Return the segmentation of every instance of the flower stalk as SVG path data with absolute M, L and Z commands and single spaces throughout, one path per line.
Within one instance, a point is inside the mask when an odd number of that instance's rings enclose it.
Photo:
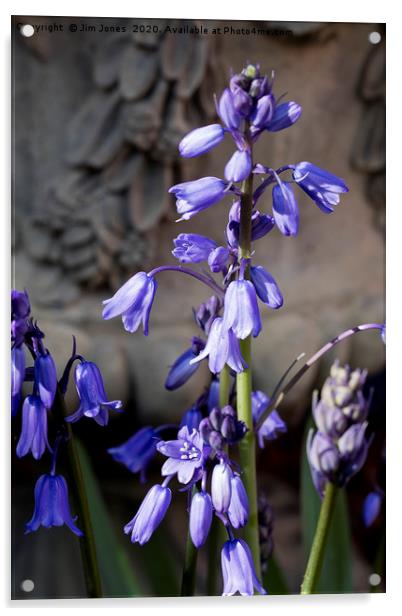
M 321 506 L 315 534 L 301 588 L 301 594 L 314 594 L 320 576 L 327 539 L 333 512 L 334 510 L 337 491 L 337 487 L 332 482 L 327 482 L 324 495 Z
M 185 550 L 184 562 L 181 589 L 181 596 L 194 596 L 196 581 L 196 574 L 198 550 L 194 545 L 190 535 L 190 530 L 188 530 L 187 535 Z M 196 493 L 197 489 L 194 485 L 192 492 L 192 496 Z
M 248 431 L 239 444 L 240 463 L 243 470 L 242 477 L 249 501 L 249 520 L 244 530 L 245 539 L 251 550 L 257 575 L 261 576 L 260 563 L 260 554 L 258 520 L 257 487 L 256 462 L 256 449 L 255 434 L 253 428 L 252 399 L 251 335 L 239 342 L 242 355 L 248 367 L 243 371 L 237 374 L 236 380 L 237 392 L 237 413 L 238 419 L 246 424 Z M 253 177 L 251 172 L 242 185 L 241 194 L 239 251 L 239 258 L 247 259 L 251 258 L 251 240 L 253 196 Z M 245 278 L 249 278 L 249 266 L 244 271 Z

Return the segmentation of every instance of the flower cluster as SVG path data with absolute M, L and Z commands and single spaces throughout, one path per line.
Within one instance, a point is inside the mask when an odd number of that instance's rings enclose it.
M 51 472 L 38 478 L 35 490 L 35 510 L 31 521 L 26 524 L 26 532 L 36 531 L 41 525 L 47 528 L 51 526 L 59 526 L 65 523 L 79 536 L 83 533 L 75 526 L 68 503 L 68 487 L 65 478 L 55 472 L 57 454 L 60 442 L 66 439 L 64 421 L 73 422 L 84 416 L 92 418 L 100 425 L 107 425 L 109 409 L 120 410 L 123 404 L 119 401 L 108 401 L 105 391 L 102 377 L 98 367 L 92 362 L 87 361 L 75 352 L 75 340 L 72 354 L 59 381 L 56 366 L 52 355 L 44 345 L 45 335 L 31 317 L 30 301 L 26 291 L 13 290 L 11 296 L 11 404 L 12 414 L 15 418 L 22 405 L 22 423 L 20 436 L 16 448 L 16 453 L 19 458 L 31 453 L 35 460 L 39 460 L 47 449 L 52 455 Z M 70 371 L 75 361 L 78 361 L 74 373 L 76 389 L 80 400 L 80 405 L 76 412 L 69 416 L 60 418 L 55 409 L 59 404 L 57 397 L 62 398 L 67 388 Z M 48 425 L 51 419 L 56 434 L 55 443 L 52 448 L 49 443 Z M 32 391 L 24 399 L 23 394 L 23 385 L 32 383 Z M 33 365 L 27 365 L 28 354 L 32 357 Z
M 354 474 L 360 470 L 366 460 L 370 439 L 366 438 L 367 417 L 370 401 L 364 397 L 362 389 L 368 373 L 359 369 L 351 370 L 348 365 L 341 366 L 337 359 L 330 369 L 330 375 L 326 380 L 321 391 L 321 397 L 319 401 L 313 400 L 313 416 L 318 430 L 314 433 L 311 429 L 307 442 L 307 453 L 313 481 L 318 493 L 322 496 L 327 480 L 339 486 L 344 486 Z

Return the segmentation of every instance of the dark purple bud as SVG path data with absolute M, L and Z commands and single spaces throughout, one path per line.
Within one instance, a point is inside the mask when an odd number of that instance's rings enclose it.
M 283 297 L 274 277 L 261 266 L 252 266 L 250 269 L 250 276 L 260 300 L 272 309 L 279 309 L 283 304 Z
M 205 153 L 211 150 L 223 140 L 225 133 L 223 128 L 218 123 L 195 129 L 186 135 L 179 144 L 179 149 L 181 156 L 188 158 L 195 157 Z
M 209 419 L 212 426 L 215 430 L 220 431 L 220 429 L 222 421 L 222 415 L 220 409 L 216 406 L 209 414 Z
M 40 477 L 35 486 L 35 506 L 33 516 L 29 522 L 25 526 L 25 534 L 32 532 L 37 531 L 40 526 L 47 528 L 54 527 L 59 527 L 65 524 L 69 527 L 72 532 L 78 536 L 83 536 L 83 532 L 74 524 L 75 520 L 71 513 L 68 497 L 68 488 L 66 480 L 62 475 L 52 474 L 45 474 Z
M 137 542 L 141 545 L 147 543 L 156 529 L 162 521 L 166 513 L 171 501 L 171 492 L 169 488 L 161 485 L 154 485 L 149 491 L 145 497 L 136 515 L 124 528 L 125 534 L 130 534 L 132 544 Z
M 211 486 L 211 493 L 213 506 L 218 513 L 226 513 L 229 507 L 231 498 L 231 481 L 233 473 L 229 465 L 222 461 L 215 466 L 212 473 Z
M 247 150 L 240 151 L 236 150 L 228 162 L 225 167 L 225 177 L 228 182 L 240 182 L 246 179 L 250 175 L 252 167 L 252 164 L 250 152 Z
M 363 505 L 363 510 L 362 512 L 364 525 L 368 528 L 372 525 L 378 516 L 380 512 L 383 499 L 383 494 L 378 491 L 373 491 L 368 494 L 365 499 Z
M 199 431 L 203 439 L 206 443 L 209 443 L 209 439 L 210 435 L 213 430 L 213 429 L 210 422 L 208 417 L 202 419 L 199 425 Z
M 234 105 L 233 96 L 229 89 L 225 89 L 220 98 L 217 109 L 219 116 L 228 129 L 232 131 L 238 129 L 241 121 L 241 116 L 236 109 Z
M 22 413 L 22 425 L 21 434 L 16 449 L 16 453 L 19 458 L 24 456 L 31 452 L 33 456 L 36 460 L 40 459 L 46 448 L 50 449 L 48 441 L 47 411 L 39 396 L 31 395 L 26 398 L 23 404 Z
M 125 283 L 115 294 L 112 298 L 103 301 L 104 308 L 102 313 L 103 319 L 107 320 L 115 317 L 121 315 L 125 330 L 131 333 L 135 332 L 142 323 L 143 327 L 144 335 L 148 335 L 149 319 L 150 313 L 157 288 L 157 283 L 155 279 L 144 272 L 138 272 Z
M 342 179 L 308 162 L 302 162 L 297 164 L 293 172 L 293 179 L 324 213 L 331 213 L 340 201 L 340 194 L 350 191 Z
M 173 256 L 183 263 L 198 263 L 207 260 L 210 253 L 212 251 L 217 247 L 217 243 L 209 238 L 201 235 L 181 233 L 178 237 L 173 240 L 175 247 L 172 252 Z
M 221 561 L 223 581 L 223 596 L 231 596 L 238 592 L 244 596 L 252 596 L 255 588 L 259 594 L 263 595 L 267 594 L 257 577 L 255 570 L 251 552 L 246 542 L 241 539 L 233 539 L 224 544 L 221 555 Z
M 237 433 L 236 427 L 236 423 L 234 418 L 229 416 L 225 416 L 222 421 L 221 430 L 221 434 L 226 440 L 230 442 L 236 439 Z
M 267 95 L 262 97 L 258 100 L 256 107 L 251 116 L 253 126 L 259 129 L 263 129 L 272 119 L 274 114 L 275 106 L 275 100 L 272 94 Z
M 248 90 L 250 82 L 249 78 L 242 74 L 235 74 L 231 77 L 230 82 L 230 90 L 233 92 L 237 90 L 239 88 L 246 90 Z
M 156 453 L 156 446 L 157 440 L 155 431 L 152 427 L 146 426 L 139 430 L 125 442 L 119 446 L 111 448 L 107 450 L 114 460 L 124 465 L 133 473 L 141 472 L 143 476 L 147 466 Z
M 66 422 L 76 422 L 84 416 L 94 419 L 98 424 L 103 426 L 107 425 L 109 418 L 109 410 L 122 411 L 122 402 L 118 400 L 112 401 L 108 401 L 101 373 L 97 365 L 92 362 L 82 361 L 75 367 L 75 380 L 77 392 L 80 400 L 80 404 L 78 410 L 74 413 L 66 418 Z
M 198 354 L 200 347 L 197 347 L 198 351 L 192 347 L 179 356 L 171 367 L 165 382 L 165 388 L 170 391 L 177 389 L 187 382 L 199 367 L 199 363 L 191 363 L 191 360 L 195 358 Z
M 200 423 L 202 419 L 202 414 L 198 407 L 195 406 L 190 409 L 186 411 L 180 423 L 179 429 L 183 427 L 183 426 L 187 426 L 190 433 L 195 429 L 198 430 Z
M 212 448 L 216 451 L 218 452 L 222 451 L 224 444 L 224 440 L 220 432 L 216 431 L 217 430 L 212 430 L 209 437 L 209 443 Z
M 230 254 L 228 249 L 224 247 L 220 246 L 210 252 L 208 259 L 208 264 L 210 268 L 213 273 L 223 272 L 226 270 L 227 264 Z
M 169 193 L 173 193 L 177 199 L 176 204 L 177 211 L 181 216 L 180 220 L 188 220 L 201 211 L 220 201 L 225 195 L 225 191 L 227 187 L 227 183 L 219 178 L 213 177 L 204 177 L 197 180 L 181 183 L 173 186 L 169 189 Z
M 286 182 L 282 182 L 274 186 L 272 191 L 273 207 L 273 211 L 275 222 L 281 233 L 286 236 L 296 236 L 299 228 L 299 211 L 296 199 L 295 198 L 291 184 Z
M 262 328 L 260 315 L 257 302 L 257 298 L 255 289 L 252 283 L 247 280 L 235 280 L 230 283 L 226 291 L 223 322 L 223 329 L 227 331 L 230 328 L 238 339 L 245 339 L 252 333 L 254 337 L 258 336 Z
M 233 98 L 233 103 L 234 107 L 239 114 L 244 117 L 248 117 L 253 105 L 253 101 L 250 95 L 242 88 L 238 86 L 232 86 L 231 90 Z
M 249 94 L 254 98 L 260 99 L 260 98 L 265 96 L 265 95 L 269 94 L 270 87 L 267 76 L 264 76 L 264 78 L 255 79 L 251 82 L 249 90 Z
M 40 398 L 47 409 L 50 409 L 53 403 L 57 388 L 57 375 L 55 363 L 50 353 L 48 352 L 44 355 L 39 355 L 35 360 L 35 383 L 38 389 Z
M 270 216 L 265 214 L 261 214 L 258 210 L 254 210 L 252 217 L 252 226 L 251 237 L 252 241 L 258 240 L 263 237 L 272 230 L 275 224 L 275 220 Z
M 248 522 L 249 510 L 249 504 L 246 491 L 242 481 L 238 475 L 234 475 L 231 480 L 231 499 L 228 511 L 228 516 L 232 526 L 237 529 L 245 526 Z
M 198 326 L 208 335 L 213 321 L 218 315 L 219 311 L 221 308 L 221 303 L 219 299 L 215 296 L 211 296 L 207 302 L 201 304 L 197 310 L 194 314 L 195 319 Z
M 236 418 L 236 413 L 232 406 L 230 405 L 225 405 L 225 406 L 221 408 L 221 413 L 223 417 L 228 416 L 234 418 Z
M 25 291 L 21 292 L 17 290 L 12 290 L 11 295 L 11 316 L 12 320 L 26 319 L 30 313 L 30 303 L 28 294 Z
M 212 521 L 212 517 L 213 511 L 211 498 L 209 494 L 205 492 L 196 492 L 192 498 L 190 511 L 189 528 L 191 539 L 196 548 L 200 548 L 205 542 L 208 536 Z
M 275 110 L 274 114 L 271 120 L 267 123 L 265 127 L 268 131 L 272 132 L 276 132 L 287 128 L 293 125 L 299 118 L 302 112 L 302 107 L 294 101 L 283 103 L 277 106 Z

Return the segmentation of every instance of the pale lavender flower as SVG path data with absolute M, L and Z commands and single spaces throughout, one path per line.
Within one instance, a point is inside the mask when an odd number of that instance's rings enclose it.
M 220 373 L 226 363 L 236 372 L 242 372 L 247 365 L 241 355 L 239 343 L 234 332 L 230 329 L 223 328 L 223 318 L 217 317 L 213 321 L 205 348 L 200 352 L 198 356 L 190 361 L 190 364 L 194 364 L 208 357 L 208 363 L 210 371 L 215 374 Z
M 228 182 L 238 182 L 242 181 L 248 177 L 251 171 L 252 165 L 251 156 L 249 151 L 247 150 L 240 151 L 236 150 L 226 165 L 224 173 L 225 177 Z
M 181 183 L 173 186 L 169 189 L 169 193 L 173 193 L 177 199 L 176 204 L 177 211 L 181 216 L 180 220 L 188 220 L 196 214 L 221 200 L 225 196 L 227 187 L 227 182 L 215 177 L 204 177 L 197 180 Z
M 223 596 L 229 596 L 233 595 L 237 592 L 244 596 L 251 596 L 254 592 L 254 588 L 261 594 L 267 594 L 257 577 L 255 570 L 251 552 L 246 542 L 241 539 L 233 539 L 224 544 L 221 555 L 221 559 L 223 582 Z
M 344 181 L 340 178 L 308 162 L 301 162 L 296 165 L 293 174 L 293 178 L 303 190 L 316 204 L 324 213 L 330 213 L 334 211 L 335 206 L 339 204 L 341 194 L 349 191 Z
M 213 273 L 224 272 L 227 267 L 227 262 L 229 258 L 230 254 L 229 250 L 227 248 L 222 246 L 218 246 L 218 247 L 211 251 L 208 257 L 208 264 L 210 269 Z
M 273 203 L 272 203 L 275 222 L 281 233 L 286 236 L 296 236 L 299 228 L 299 211 L 297 203 L 291 184 L 287 182 L 281 182 L 273 187 L 272 194 Z
M 145 272 L 138 272 L 127 281 L 115 294 L 112 298 L 103 301 L 104 306 L 102 317 L 107 320 L 115 317 L 121 315 L 122 317 L 124 328 L 131 333 L 136 331 L 142 322 L 144 334 L 148 336 L 148 326 L 150 313 L 157 287 L 157 282 L 152 276 L 148 276 Z
M 124 534 L 131 534 L 131 542 L 134 543 L 138 542 L 141 546 L 147 543 L 156 529 L 162 521 L 166 513 L 171 501 L 171 491 L 168 487 L 161 485 L 154 485 L 148 492 L 141 504 L 137 513 L 134 517 L 124 528 Z
M 216 242 L 205 236 L 194 234 L 181 233 L 178 237 L 173 240 L 175 247 L 172 253 L 181 263 L 197 263 L 208 260 L 209 254 L 219 245 Z
M 217 124 L 210 125 L 194 129 L 182 139 L 179 145 L 179 151 L 181 155 L 186 158 L 196 157 L 209 151 L 221 142 L 224 137 L 225 132 L 221 125 Z
M 229 465 L 222 459 L 221 459 L 220 463 L 215 466 L 212 473 L 211 486 L 211 493 L 213 506 L 217 512 L 222 513 L 227 512 L 230 504 L 232 492 L 232 487 L 231 480 L 233 476 L 233 473 Z
M 231 498 L 228 510 L 228 514 L 229 520 L 232 526 L 237 529 L 245 526 L 248 522 L 249 510 L 249 504 L 246 491 L 242 481 L 239 475 L 236 474 L 231 477 Z
M 230 283 L 226 292 L 222 329 L 227 330 L 231 329 L 238 339 L 246 339 L 251 333 L 255 338 L 260 332 L 262 327 L 255 288 L 251 282 L 247 280 L 235 280 Z
M 205 445 L 199 432 L 195 429 L 190 433 L 186 425 L 179 430 L 176 440 L 164 441 L 157 442 L 157 450 L 168 458 L 163 465 L 161 472 L 163 476 L 169 476 L 177 473 L 177 478 L 180 483 L 187 484 L 192 480 L 194 475 L 198 470 L 203 468 L 210 449 Z
M 200 548 L 205 542 L 208 536 L 212 521 L 213 510 L 211 498 L 209 494 L 203 491 L 201 492 L 197 492 L 193 495 L 190 508 L 189 529 L 192 541 L 196 548 Z

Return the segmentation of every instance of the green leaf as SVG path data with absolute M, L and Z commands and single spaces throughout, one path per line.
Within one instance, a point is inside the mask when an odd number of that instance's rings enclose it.
M 267 571 L 263 577 L 263 586 L 267 591 L 269 595 L 285 595 L 289 594 L 289 590 L 283 572 L 275 559 L 272 555 L 268 562 L 267 567 Z
M 97 480 L 85 448 L 76 437 L 74 437 L 78 453 L 87 495 L 97 552 L 103 590 L 105 597 L 123 597 L 142 596 L 140 584 L 134 575 L 130 562 L 116 535 Z
M 352 592 L 352 555 L 349 518 L 345 490 L 338 490 L 335 506 L 330 528 L 320 577 L 316 589 L 316 593 L 343 593 Z M 314 536 L 321 504 L 320 500 L 313 485 L 309 466 L 306 454 L 306 441 L 308 432 L 313 425 L 311 418 L 307 423 L 305 432 L 301 466 L 301 504 L 304 554 L 306 564 Z

